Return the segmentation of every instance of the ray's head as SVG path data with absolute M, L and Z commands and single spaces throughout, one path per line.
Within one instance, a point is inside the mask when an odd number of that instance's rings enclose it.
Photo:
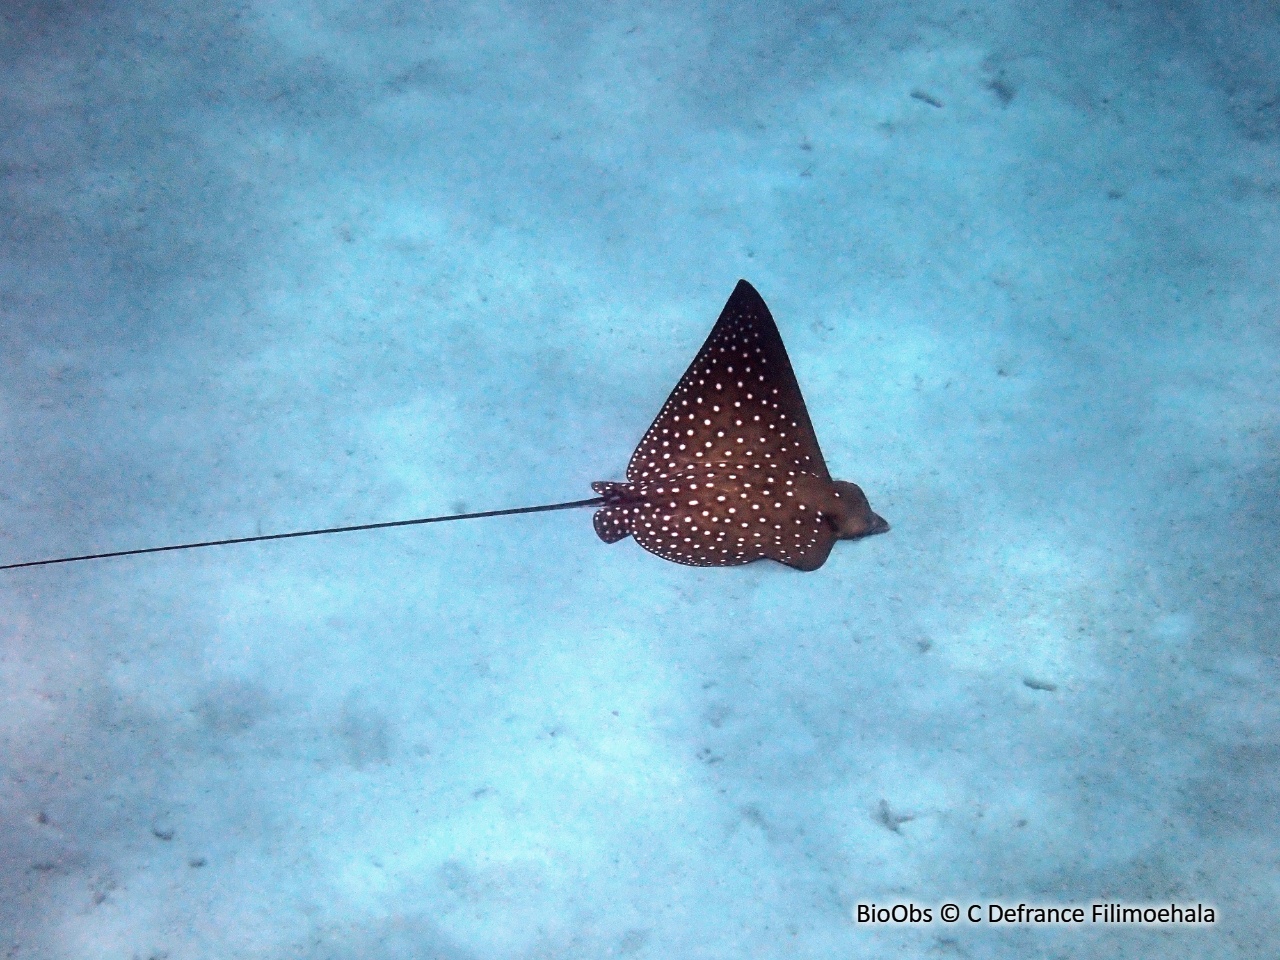
M 835 503 L 828 509 L 823 510 L 839 539 L 857 539 L 886 532 L 890 529 L 889 524 L 871 509 L 868 499 L 858 485 L 845 481 L 832 481 Z

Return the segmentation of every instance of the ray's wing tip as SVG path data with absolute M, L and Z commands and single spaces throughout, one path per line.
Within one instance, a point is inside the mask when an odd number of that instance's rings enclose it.
M 735 306 L 739 309 L 746 310 L 759 315 L 769 316 L 769 309 L 762 296 L 751 283 L 744 279 L 739 279 L 725 307 Z

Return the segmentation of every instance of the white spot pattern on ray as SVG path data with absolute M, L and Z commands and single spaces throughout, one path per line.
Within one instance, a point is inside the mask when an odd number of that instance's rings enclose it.
M 627 468 L 628 484 L 599 483 L 592 486 L 610 502 L 595 514 L 596 533 L 608 543 L 632 535 L 645 549 L 665 559 L 692 566 L 731 566 L 768 558 L 809 570 L 823 563 L 836 536 L 817 504 L 833 486 L 781 338 L 764 302 L 744 280 L 738 284 L 708 338 L 638 446 Z

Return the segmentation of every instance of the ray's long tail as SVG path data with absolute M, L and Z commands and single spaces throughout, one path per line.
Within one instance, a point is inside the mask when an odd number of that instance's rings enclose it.
M 75 562 L 220 546 L 226 546 L 259 542 L 421 525 L 432 523 L 515 515 L 603 505 L 606 501 L 601 497 L 553 504 L 422 518 L 336 527 L 160 546 L 21 562 L 0 565 L 0 571 Z

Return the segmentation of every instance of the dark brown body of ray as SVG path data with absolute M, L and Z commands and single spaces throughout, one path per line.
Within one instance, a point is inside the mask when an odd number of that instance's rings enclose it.
M 661 558 L 692 566 L 734 566 L 768 558 L 806 572 L 821 567 L 837 539 L 855 539 L 888 530 L 888 524 L 873 512 L 859 486 L 830 477 L 781 337 L 764 301 L 749 283 L 739 281 L 712 331 L 630 459 L 626 483 L 598 482 L 591 485 L 607 502 L 594 516 L 595 531 L 608 544 L 632 535 L 640 545 Z

